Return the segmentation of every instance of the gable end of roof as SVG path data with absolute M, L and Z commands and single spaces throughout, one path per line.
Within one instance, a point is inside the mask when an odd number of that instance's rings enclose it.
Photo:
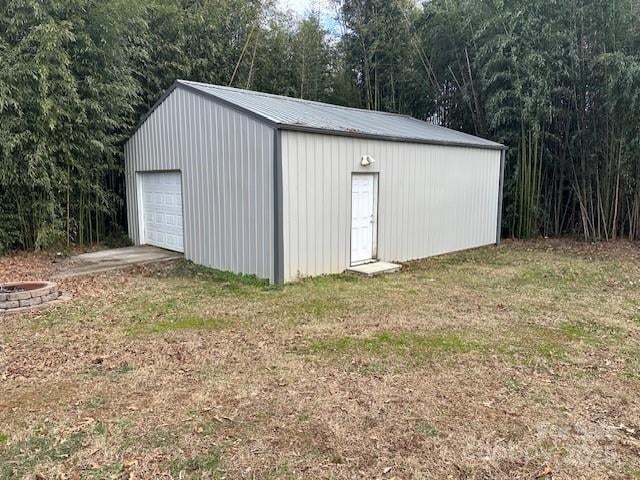
M 146 121 L 176 89 L 180 88 L 189 92 L 205 98 L 211 101 L 215 101 L 232 109 L 241 113 L 248 115 L 257 120 L 276 129 L 279 125 L 269 119 L 250 110 L 235 104 L 219 98 L 212 94 L 205 92 L 190 85 L 179 79 L 173 82 L 172 84 L 145 114 L 141 118 L 134 129 L 131 135 L 132 136 L 139 130 Z

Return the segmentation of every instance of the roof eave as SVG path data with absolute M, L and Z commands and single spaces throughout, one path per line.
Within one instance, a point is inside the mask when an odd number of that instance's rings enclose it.
M 443 146 L 453 146 L 480 149 L 498 150 L 499 151 L 509 149 L 504 145 L 496 143 L 492 144 L 480 144 L 464 142 L 403 137 L 399 137 L 390 135 L 375 134 L 352 131 L 335 130 L 318 128 L 299 125 L 287 124 L 276 124 L 276 128 L 283 130 L 330 135 L 355 138 L 359 138 L 397 142 Z

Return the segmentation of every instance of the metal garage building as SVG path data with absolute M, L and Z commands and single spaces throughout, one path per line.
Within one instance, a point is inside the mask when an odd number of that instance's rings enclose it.
M 125 148 L 129 233 L 135 244 L 150 244 L 185 253 L 185 258 L 209 267 L 266 278 L 277 284 L 301 277 L 342 272 L 352 265 L 380 260 L 405 261 L 499 242 L 505 148 L 500 144 L 396 114 L 368 111 L 194 82 L 177 81 L 145 117 Z

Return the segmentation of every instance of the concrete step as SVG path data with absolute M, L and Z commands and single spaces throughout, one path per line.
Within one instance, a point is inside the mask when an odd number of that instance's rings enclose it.
M 400 266 L 402 265 L 379 261 L 350 267 L 346 271 L 364 275 L 370 277 L 372 276 L 390 273 L 398 272 L 402 267 Z

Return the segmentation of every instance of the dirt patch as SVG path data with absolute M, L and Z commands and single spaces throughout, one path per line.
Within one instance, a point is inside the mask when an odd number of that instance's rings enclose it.
M 0 283 L 5 283 L 17 281 L 31 281 L 48 279 L 56 267 L 54 261 L 54 257 L 49 254 L 38 254 L 30 252 L 11 253 L 6 256 L 0 256 Z

